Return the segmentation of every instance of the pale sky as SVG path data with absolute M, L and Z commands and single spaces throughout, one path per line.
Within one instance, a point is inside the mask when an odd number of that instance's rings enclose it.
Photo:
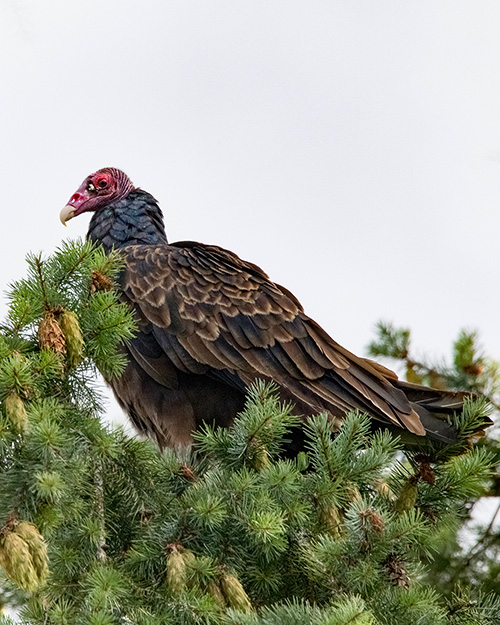
M 161 202 L 170 241 L 188 239 L 221 245 L 258 264 L 298 296 L 307 311 L 342 345 L 361 355 L 373 335 L 373 324 L 380 318 L 411 327 L 418 352 L 446 356 L 460 327 L 478 328 L 487 352 L 500 359 L 500 304 L 498 294 L 500 209 L 500 1 L 370 0 L 226 0 L 99 0 L 0 0 L 0 172 L 3 200 L 1 287 L 26 274 L 24 258 L 28 251 L 52 252 L 64 238 L 86 234 L 89 218 L 84 215 L 62 227 L 57 214 L 86 175 L 105 165 L 125 169 L 135 184 L 149 191 Z

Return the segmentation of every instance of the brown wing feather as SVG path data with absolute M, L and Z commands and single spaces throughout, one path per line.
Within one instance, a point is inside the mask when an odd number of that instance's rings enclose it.
M 185 372 L 201 373 L 209 369 L 215 378 L 219 370 L 221 379 L 229 372 L 233 385 L 241 383 L 242 391 L 249 381 L 258 377 L 272 378 L 288 391 L 291 397 L 301 398 L 300 407 L 310 413 L 323 409 L 338 417 L 353 407 L 367 410 L 379 420 L 404 427 L 419 435 L 426 434 L 419 418 L 402 391 L 394 387 L 383 373 L 341 347 L 317 324 L 306 316 L 296 298 L 285 289 L 273 283 L 261 269 L 222 248 L 193 243 L 178 243 L 154 248 L 150 246 L 131 246 L 124 249 L 127 259 L 127 268 L 123 278 L 123 298 L 133 306 L 141 318 L 154 326 L 153 334 L 161 348 L 176 367 Z M 136 362 L 142 367 L 145 356 L 142 352 Z

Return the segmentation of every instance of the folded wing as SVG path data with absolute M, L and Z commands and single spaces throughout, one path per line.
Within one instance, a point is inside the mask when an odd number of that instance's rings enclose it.
M 305 415 L 327 410 L 334 422 L 342 419 L 346 412 L 353 409 L 365 411 L 380 422 L 405 429 L 417 435 L 426 435 L 418 413 L 403 391 L 395 386 L 384 370 L 375 368 L 370 362 L 355 356 L 335 342 L 320 326 L 306 315 L 297 299 L 285 289 L 272 282 L 260 268 L 221 248 L 190 242 L 183 242 L 172 245 L 124 247 L 127 267 L 122 280 L 123 297 L 136 311 L 140 332 L 128 350 L 136 366 L 166 389 L 175 389 L 181 374 L 203 375 L 241 391 L 256 378 L 274 379 L 280 386 L 284 396 L 292 400 Z

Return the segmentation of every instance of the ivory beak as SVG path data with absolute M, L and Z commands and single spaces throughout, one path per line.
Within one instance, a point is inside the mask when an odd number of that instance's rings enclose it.
M 60 218 L 61 222 L 64 226 L 66 226 L 66 222 L 74 217 L 75 208 L 70 205 L 67 205 L 61 210 L 60 214 Z

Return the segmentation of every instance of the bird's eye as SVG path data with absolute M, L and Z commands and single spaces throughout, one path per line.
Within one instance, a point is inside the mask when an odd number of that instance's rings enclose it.
M 97 181 L 97 183 L 98 187 L 102 189 L 103 188 L 107 187 L 108 183 L 106 179 L 104 178 L 102 178 Z

